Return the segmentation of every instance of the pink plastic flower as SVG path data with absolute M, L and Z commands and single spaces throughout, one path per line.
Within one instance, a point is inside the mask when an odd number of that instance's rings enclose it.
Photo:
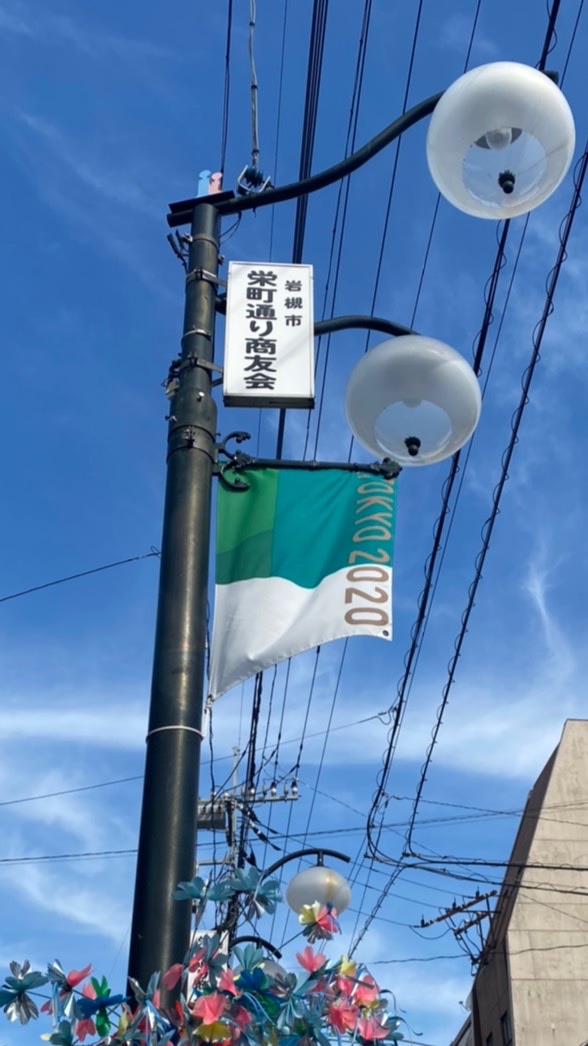
M 202 979 L 207 976 L 209 970 L 208 965 L 204 960 L 206 953 L 205 949 L 201 949 L 191 957 L 187 968 L 192 975 L 192 984 L 199 984 Z
M 320 969 L 327 961 L 326 955 L 322 953 L 316 953 L 312 947 L 308 944 L 302 952 L 296 954 L 296 958 L 300 966 L 312 973 Z
M 376 1018 L 360 1018 L 358 1022 L 357 1029 L 359 1036 L 367 1041 L 373 1041 L 386 1038 L 389 1030 L 381 1024 Z
M 242 1033 L 252 1020 L 252 1016 L 248 1010 L 239 1004 L 236 1004 L 231 1009 L 231 1016 L 237 1027 Z
M 202 1022 L 207 1025 L 215 1023 L 223 1013 L 225 1009 L 227 1001 L 225 997 L 217 992 L 212 993 L 200 996 L 192 1008 L 193 1014 L 201 1018 Z
M 241 994 L 234 981 L 234 975 L 230 969 L 226 968 L 223 971 L 218 981 L 218 989 L 237 997 Z
M 355 983 L 351 978 L 344 976 L 338 975 L 335 979 L 336 986 L 339 992 L 346 997 L 350 997 L 354 989 Z
M 369 1006 L 378 999 L 380 989 L 371 975 L 367 974 L 355 987 L 353 994 L 354 1002 L 362 1006 Z
M 87 1035 L 96 1035 L 96 1028 L 94 1020 L 90 1018 L 85 1019 L 81 1019 L 76 1022 L 75 1031 L 77 1037 L 80 1041 L 84 1041 Z M 90 999 L 96 998 L 96 992 L 92 984 L 88 983 L 84 987 L 82 991 L 82 995 Z
M 70 988 L 74 988 L 83 980 L 88 976 L 92 968 L 91 964 L 89 964 L 80 970 L 71 970 L 67 975 L 67 982 Z
M 327 1011 L 327 1018 L 332 1027 L 341 1034 L 354 1029 L 356 1023 L 358 1011 L 357 1007 L 345 1002 L 338 1001 L 332 1004 Z
M 173 990 L 177 985 L 181 978 L 183 970 L 183 965 L 180 963 L 175 963 L 166 972 L 163 977 L 163 986 L 169 991 Z

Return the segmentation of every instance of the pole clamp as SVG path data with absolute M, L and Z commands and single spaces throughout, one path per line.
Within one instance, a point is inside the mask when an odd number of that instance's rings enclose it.
M 227 286 L 227 281 L 221 278 L 217 275 L 201 267 L 199 267 L 187 273 L 186 278 L 186 284 L 187 284 L 196 280 L 204 280 L 216 285 Z
M 169 436 L 167 461 L 177 450 L 195 449 L 200 451 L 210 458 L 212 463 L 216 465 L 216 451 L 213 434 L 203 426 L 192 424 L 175 425 Z
M 204 739 L 204 735 L 202 731 L 194 727 L 179 724 L 177 725 L 168 725 L 156 728 L 148 732 L 145 738 L 146 743 L 149 739 L 149 738 L 156 734 L 164 731 L 177 730 L 181 730 L 197 734 L 202 741 Z
M 198 367 L 212 372 L 216 372 L 222 375 L 225 372 L 223 367 L 199 356 L 190 354 L 185 357 L 177 367 L 178 372 L 189 367 Z M 201 330 L 199 333 L 204 333 Z

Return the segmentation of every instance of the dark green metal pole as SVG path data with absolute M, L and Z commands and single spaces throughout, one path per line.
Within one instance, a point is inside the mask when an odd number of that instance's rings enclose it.
M 212 472 L 215 452 L 216 410 L 211 394 L 211 371 L 205 366 L 213 360 L 216 278 L 218 263 L 218 214 L 212 201 L 195 201 L 189 252 L 179 386 L 170 401 L 167 471 L 157 618 L 145 771 L 128 973 L 145 988 L 150 975 L 182 960 L 189 944 L 191 905 L 172 901 L 171 894 L 179 881 L 191 879 L 194 873 L 197 804 L 202 722 Z

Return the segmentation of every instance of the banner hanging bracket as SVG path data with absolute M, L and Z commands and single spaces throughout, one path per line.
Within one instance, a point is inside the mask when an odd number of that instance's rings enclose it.
M 308 461 L 256 458 L 241 451 L 231 451 L 226 444 L 231 440 L 241 443 L 251 438 L 250 434 L 243 431 L 236 431 L 227 435 L 217 446 L 217 464 L 214 471 L 225 484 L 235 490 L 242 491 L 249 489 L 249 483 L 238 473 L 246 469 L 282 469 L 316 471 L 337 469 L 341 471 L 358 472 L 380 476 L 387 480 L 394 480 L 401 472 L 401 466 L 394 460 L 386 458 L 379 462 L 360 463 L 350 462 L 323 462 L 312 460 Z M 221 463 L 218 462 L 218 455 L 222 455 L 227 459 Z

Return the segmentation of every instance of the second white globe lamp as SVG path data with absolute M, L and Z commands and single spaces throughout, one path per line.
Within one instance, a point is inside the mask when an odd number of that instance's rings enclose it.
M 348 424 L 359 442 L 378 458 L 387 457 L 404 466 L 429 465 L 453 455 L 471 436 L 479 419 L 481 408 L 481 395 L 479 385 L 473 370 L 462 356 L 443 342 L 417 335 L 407 335 L 391 339 L 366 352 L 354 369 L 347 385 L 345 407 Z

